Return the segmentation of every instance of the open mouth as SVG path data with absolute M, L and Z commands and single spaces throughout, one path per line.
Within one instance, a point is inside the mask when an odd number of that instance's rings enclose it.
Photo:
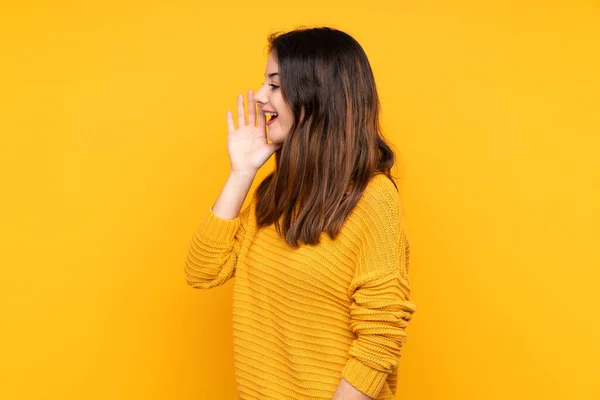
M 278 115 L 277 113 L 267 112 L 265 112 L 265 114 L 267 117 L 268 118 L 267 125 L 271 124 L 271 123 L 277 119 Z

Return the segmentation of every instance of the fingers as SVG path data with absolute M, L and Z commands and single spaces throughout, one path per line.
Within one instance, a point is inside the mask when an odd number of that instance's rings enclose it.
M 238 94 L 238 129 L 246 125 L 245 119 L 244 104 L 244 99 L 242 94 Z
M 248 90 L 248 125 L 254 127 L 256 122 L 256 103 L 254 99 L 254 94 L 252 90 Z M 244 99 L 243 94 L 239 94 L 237 100 L 238 129 L 246 125 L 246 121 L 244 107 Z M 232 115 L 232 111 L 228 110 L 227 115 L 228 132 L 231 133 L 235 132 L 235 128 Z M 265 128 L 265 117 L 262 111 L 259 106 L 259 127 Z
M 228 133 L 231 134 L 234 132 L 235 132 L 235 128 L 231 110 L 228 110 L 227 113 L 227 119 Z
M 262 130 L 265 130 L 266 124 L 265 119 L 265 115 L 263 111 L 261 106 L 259 104 L 258 109 L 258 122 L 257 126 Z
M 248 125 L 252 127 L 256 126 L 255 125 L 256 113 L 256 105 L 254 99 L 253 91 L 249 89 L 248 94 L 248 107 L 247 105 L 248 111 Z

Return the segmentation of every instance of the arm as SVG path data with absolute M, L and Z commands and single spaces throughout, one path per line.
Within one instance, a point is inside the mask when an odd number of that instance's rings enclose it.
M 407 338 L 405 330 L 417 305 L 410 301 L 410 290 L 407 276 L 408 270 L 408 242 L 400 214 L 399 196 L 391 186 L 382 185 L 373 189 L 366 197 L 359 210 L 356 226 L 359 246 L 356 270 L 348 292 L 352 299 L 350 310 L 351 330 L 356 336 L 349 349 L 349 358 L 342 372 L 343 379 L 365 396 L 376 397 L 382 388 L 389 374 L 397 368 L 401 349 Z
M 222 219 L 229 220 L 233 219 L 237 217 L 246 198 L 255 176 L 256 172 L 251 172 L 231 171 L 229 176 L 221 192 L 212 208 L 213 213 L 218 217 Z
M 197 229 L 189 246 L 184 268 L 186 283 L 195 288 L 207 289 L 224 284 L 229 279 L 234 276 L 237 259 L 246 229 L 246 222 L 249 212 L 249 207 L 239 213 L 254 178 L 254 174 L 248 174 L 232 172 L 229 177 L 216 202 L 207 213 Z
M 230 175 L 217 200 L 198 228 L 189 248 L 185 266 L 186 283 L 197 288 L 208 288 L 221 285 L 234 275 L 238 256 L 245 232 L 245 225 L 250 207 L 239 213 L 257 171 L 278 148 L 282 145 L 267 142 L 265 115 L 260 104 L 257 112 L 253 92 L 248 90 L 248 119 L 246 123 L 243 94 L 238 95 L 238 126 L 236 130 L 231 110 L 226 113 L 228 130 L 227 144 L 230 161 Z

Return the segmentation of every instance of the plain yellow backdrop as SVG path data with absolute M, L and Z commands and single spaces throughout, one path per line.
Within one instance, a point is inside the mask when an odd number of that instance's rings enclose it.
M 349 32 L 364 46 L 373 67 L 381 98 L 383 128 L 400 156 L 397 170 L 412 248 L 411 278 L 413 300 L 420 306 L 408 329 L 409 338 L 401 359 L 398 399 L 600 399 L 600 286 L 600 101 L 600 2 L 591 1 L 382 1 L 222 2 L 158 1 L 1 2 L 0 11 L 0 114 L 2 190 L 0 258 L 0 399 L 235 399 L 236 393 L 231 341 L 231 282 L 207 292 L 185 286 L 183 267 L 188 244 L 201 217 L 211 207 L 228 175 L 225 110 L 235 108 L 236 93 L 258 88 L 263 78 L 267 34 L 300 26 L 329 25 Z M 255 185 L 272 169 L 272 159 L 261 170 Z

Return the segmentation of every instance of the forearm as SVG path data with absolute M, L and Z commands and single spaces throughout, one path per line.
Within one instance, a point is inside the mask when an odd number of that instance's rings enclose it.
M 332 400 L 372 400 L 372 398 L 364 394 L 355 388 L 348 382 L 343 378 L 342 378 L 339 384 Z
M 223 219 L 230 220 L 236 218 L 239 214 L 250 188 L 255 176 L 255 173 L 246 173 L 231 171 L 229 176 L 221 192 L 212 208 L 213 213 L 217 216 Z

